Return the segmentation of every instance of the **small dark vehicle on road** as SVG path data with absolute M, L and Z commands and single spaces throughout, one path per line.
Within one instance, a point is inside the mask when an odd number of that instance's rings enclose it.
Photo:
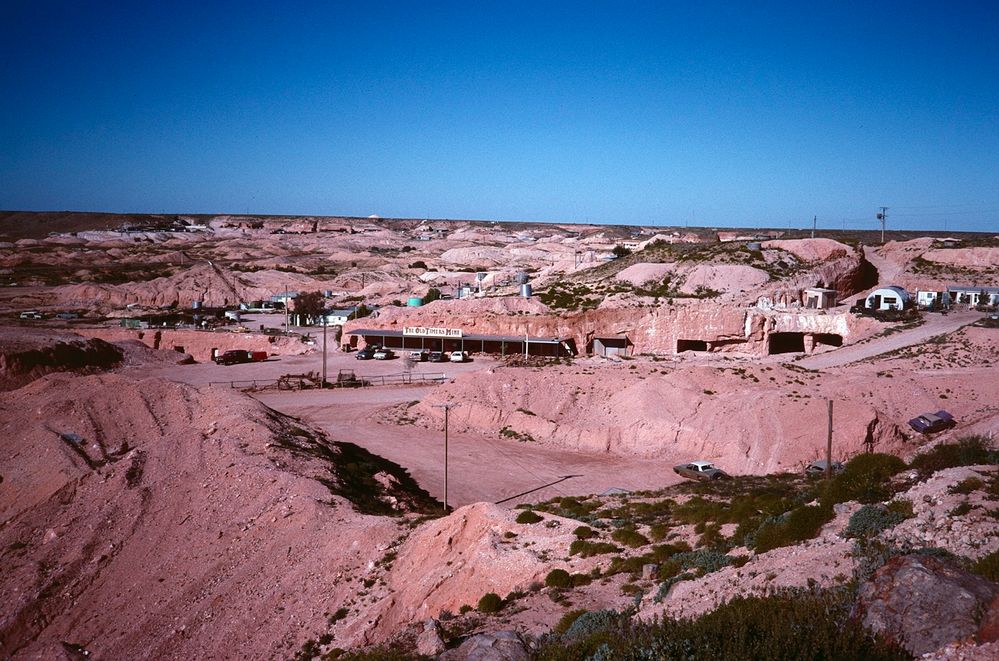
M 673 471 L 683 477 L 705 481 L 721 479 L 730 479 L 729 475 L 709 462 L 705 461 L 694 461 L 689 463 L 675 466 Z
M 923 434 L 930 434 L 945 430 L 955 426 L 956 422 L 951 414 L 943 409 L 932 414 L 928 413 L 909 420 L 908 424 L 914 430 Z
M 360 360 L 366 360 L 373 359 L 376 353 L 382 348 L 377 345 L 370 345 L 358 351 L 355 355 L 355 359 Z
M 228 366 L 239 364 L 254 362 L 253 352 L 245 350 L 228 350 L 213 359 L 218 364 Z
M 448 357 L 442 352 L 438 351 L 434 351 L 429 354 L 428 361 L 432 363 L 437 363 L 448 362 Z

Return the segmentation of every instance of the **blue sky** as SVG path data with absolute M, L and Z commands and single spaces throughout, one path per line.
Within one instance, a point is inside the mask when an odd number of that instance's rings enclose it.
M 999 231 L 999 15 L 994 3 L 647 3 L 531 2 L 171 3 L 7 2 L 0 10 L 0 209 L 360 215 L 723 226 L 807 226 L 816 214 L 822 227 L 874 227 L 877 206 L 889 206 L 889 227 Z

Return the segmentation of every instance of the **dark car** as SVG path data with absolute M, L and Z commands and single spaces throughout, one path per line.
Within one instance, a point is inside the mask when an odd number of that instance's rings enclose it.
M 730 479 L 729 475 L 709 462 L 705 461 L 694 461 L 687 464 L 678 465 L 674 467 L 674 472 L 684 477 L 705 481 L 709 480 Z
M 956 422 L 951 414 L 943 409 L 935 413 L 929 414 L 924 414 L 912 419 L 908 423 L 913 430 L 923 434 L 930 434 L 948 429 L 956 425 Z
M 366 347 L 358 351 L 355 355 L 355 359 L 360 360 L 366 360 L 373 359 L 375 354 L 379 349 L 375 347 Z
M 432 363 L 437 363 L 448 362 L 448 357 L 442 352 L 438 351 L 434 351 L 429 354 L 428 361 Z
M 217 364 L 228 366 L 238 364 L 253 362 L 253 353 L 246 350 L 229 350 L 215 357 L 214 360 Z
M 805 469 L 805 474 L 811 476 L 819 476 L 825 474 L 828 465 L 826 460 L 817 460 L 810 463 Z M 832 464 L 832 472 L 835 474 L 842 472 L 845 467 L 841 462 L 833 461 Z

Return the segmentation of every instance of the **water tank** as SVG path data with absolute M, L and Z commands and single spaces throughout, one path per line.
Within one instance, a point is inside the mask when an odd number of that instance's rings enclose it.
M 457 297 L 460 299 L 469 297 L 472 293 L 472 287 L 468 286 L 460 286 L 457 290 Z
M 408 298 L 407 307 L 418 307 L 422 306 L 423 302 L 423 298 L 414 296 Z
M 752 251 L 760 251 L 762 247 L 760 242 L 750 242 L 746 244 L 747 248 Z
M 192 309 L 201 309 L 203 304 L 203 302 L 197 300 L 192 302 Z
M 532 286 L 529 282 L 521 285 L 520 290 L 522 298 L 530 298 L 532 295 Z
M 530 278 L 529 274 L 525 272 L 519 272 L 516 277 L 517 283 L 521 285 L 527 284 L 529 282 Z

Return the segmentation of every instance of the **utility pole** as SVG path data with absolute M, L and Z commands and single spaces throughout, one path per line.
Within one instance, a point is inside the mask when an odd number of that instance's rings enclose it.
M 321 387 L 325 389 L 327 382 L 327 318 L 325 314 L 325 310 L 323 310 L 322 318 L 323 328 L 323 354 L 322 377 L 322 382 Z
M 444 484 L 443 482 L 444 493 L 443 497 L 444 503 L 444 513 L 447 514 L 448 510 L 448 442 L 449 414 L 450 409 L 459 405 L 456 403 L 447 403 L 445 404 L 435 405 L 435 407 L 444 409 L 445 414 L 444 427 Z
M 815 237 L 817 221 L 817 215 L 813 215 L 813 224 L 812 228 L 811 237 L 813 240 Z
M 290 301 L 288 296 L 288 292 L 286 291 L 283 296 L 285 312 L 285 335 L 288 335 L 290 333 L 289 318 L 289 305 Z
M 832 478 L 832 450 L 833 408 L 833 403 L 831 399 L 827 399 L 828 417 L 828 431 L 827 436 L 826 459 L 827 463 L 826 470 L 826 478 L 827 480 Z
M 885 227 L 887 216 L 887 212 L 888 208 L 884 206 L 880 207 L 881 211 L 877 214 L 877 218 L 881 223 L 881 243 L 884 244 L 885 240 Z

